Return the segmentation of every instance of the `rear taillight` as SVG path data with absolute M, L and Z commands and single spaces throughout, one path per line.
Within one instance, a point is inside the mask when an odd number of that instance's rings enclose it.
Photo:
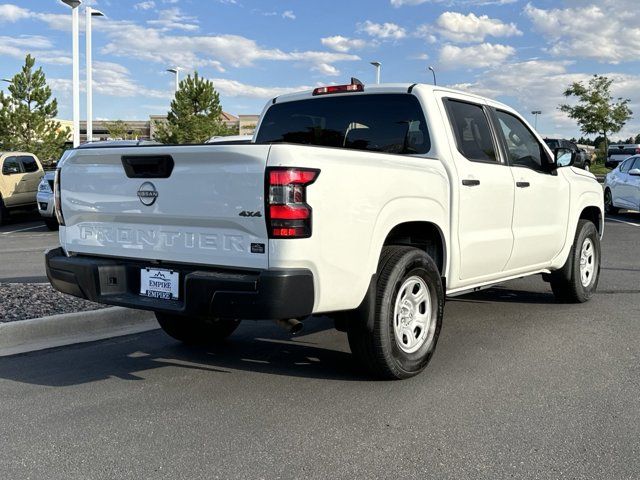
M 640 148 L 636 148 L 635 150 L 635 154 L 640 154 Z
M 266 170 L 266 201 L 267 223 L 269 238 L 307 238 L 311 236 L 312 230 L 312 209 L 306 202 L 306 188 L 316 180 L 320 172 L 316 169 L 273 167 Z
M 53 187 L 54 195 L 54 204 L 55 214 L 57 218 L 59 225 L 65 226 L 64 219 L 61 208 L 61 186 L 60 179 L 61 171 L 59 167 L 55 172 L 54 181 L 54 189 Z

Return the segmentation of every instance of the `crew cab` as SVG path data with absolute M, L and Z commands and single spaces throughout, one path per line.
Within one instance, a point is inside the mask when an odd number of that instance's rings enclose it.
M 461 295 L 521 276 L 543 274 L 560 302 L 585 302 L 596 292 L 600 268 L 600 241 L 603 231 L 603 194 L 593 174 L 570 166 L 576 155 L 559 148 L 553 152 L 514 109 L 489 99 L 440 87 L 417 84 L 364 85 L 356 82 L 276 97 L 266 105 L 251 144 L 113 147 L 78 149 L 66 152 L 56 173 L 55 192 L 61 247 L 46 253 L 47 274 L 53 286 L 60 291 L 101 303 L 153 310 L 164 331 L 187 344 L 220 340 L 231 334 L 242 319 L 272 319 L 298 329 L 299 322 L 319 313 L 334 317 L 338 329 L 347 332 L 353 355 L 372 372 L 384 378 L 407 378 L 423 370 L 433 354 L 442 325 L 445 296 Z

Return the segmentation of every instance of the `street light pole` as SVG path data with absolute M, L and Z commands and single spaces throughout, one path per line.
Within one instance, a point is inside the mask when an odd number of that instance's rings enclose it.
M 381 78 L 381 62 L 377 61 L 370 62 L 370 64 L 374 66 L 376 69 L 376 84 L 380 84 Z
M 86 40 L 86 88 L 87 100 L 86 113 L 87 117 L 86 126 L 86 138 L 87 142 L 93 142 L 93 119 L 92 74 L 92 17 L 104 16 L 103 13 L 90 7 L 86 7 L 86 24 L 85 28 Z
M 74 148 L 79 146 L 80 134 L 80 126 L 79 121 L 80 113 L 79 96 L 80 98 L 79 73 L 79 16 L 78 7 L 82 4 L 81 0 L 61 0 L 72 9 L 72 61 L 73 65 L 72 72 L 73 124 L 73 144 Z
M 181 67 L 173 67 L 166 70 L 167 72 L 174 73 L 175 75 L 175 91 L 177 92 L 179 89 L 179 72 L 181 69 Z
M 436 79 L 436 75 L 435 70 L 433 66 L 429 66 L 428 69 L 429 70 L 432 72 L 433 76 L 433 84 L 434 86 L 437 85 Z
M 537 125 L 538 115 L 541 115 L 542 113 L 543 112 L 539 110 L 535 110 L 531 112 L 532 116 L 533 114 L 535 119 L 534 122 L 534 127 L 537 132 Z

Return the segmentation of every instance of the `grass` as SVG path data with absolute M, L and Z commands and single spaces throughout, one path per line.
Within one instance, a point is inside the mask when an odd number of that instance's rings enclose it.
M 610 172 L 610 169 L 606 168 L 603 164 L 592 164 L 590 167 L 591 174 L 592 173 L 596 175 L 605 175 Z

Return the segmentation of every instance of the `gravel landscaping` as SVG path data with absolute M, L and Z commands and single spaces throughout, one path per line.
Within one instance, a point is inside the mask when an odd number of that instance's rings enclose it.
M 49 284 L 19 283 L 0 283 L 0 323 L 36 318 L 58 314 L 94 310 L 105 308 L 105 305 L 97 304 L 55 291 Z

